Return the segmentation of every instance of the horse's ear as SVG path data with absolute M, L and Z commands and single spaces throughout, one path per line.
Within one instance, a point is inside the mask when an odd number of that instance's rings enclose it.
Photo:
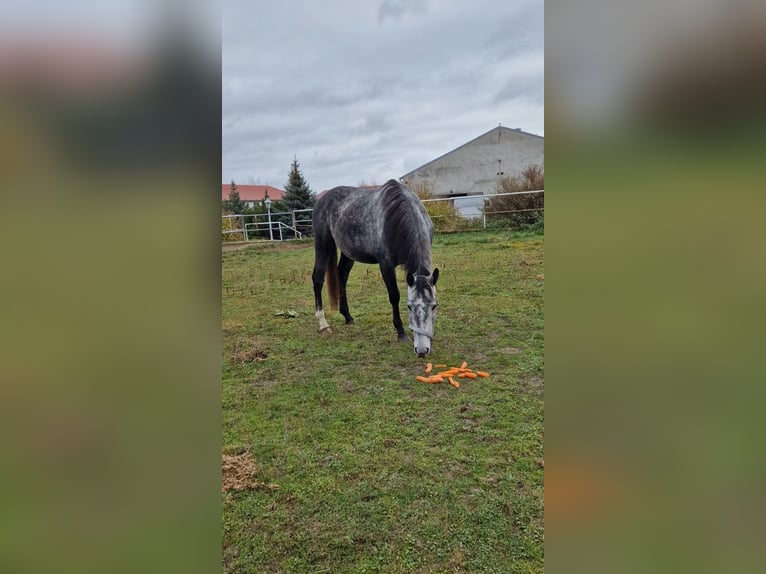
M 439 269 L 435 268 L 432 273 L 431 283 L 434 287 L 436 285 L 439 275 Z
M 406 278 L 408 286 L 412 287 L 416 284 L 415 283 L 414 275 L 410 273 L 407 273 Z

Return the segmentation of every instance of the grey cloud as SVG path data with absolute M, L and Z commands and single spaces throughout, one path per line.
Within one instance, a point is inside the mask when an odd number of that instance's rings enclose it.
M 316 191 L 339 184 L 395 178 L 483 133 L 499 123 L 543 134 L 542 4 L 533 0 L 511 0 L 505 3 L 482 0 L 466 3 L 433 0 L 425 2 L 335 0 L 324 3 L 294 1 L 290 3 L 231 2 L 224 12 L 223 39 L 222 127 L 223 181 L 254 179 L 280 186 L 284 185 L 292 158 L 297 155 L 309 183 Z
M 482 45 L 483 50 L 493 59 L 506 59 L 514 57 L 520 52 L 531 51 L 543 51 L 544 45 L 544 14 L 537 3 L 522 3 L 516 9 L 511 11 L 504 17 L 499 19 L 491 25 L 485 35 Z
M 248 93 L 241 93 L 228 97 L 225 107 L 224 115 L 234 110 L 241 114 L 262 114 L 279 112 L 294 113 L 300 109 L 306 109 L 329 110 L 349 107 L 360 101 L 376 98 L 380 94 L 373 87 L 363 87 L 339 91 L 321 87 L 303 88 L 287 87 L 279 92 L 254 90 Z
M 518 99 L 526 99 L 536 103 L 542 104 L 544 99 L 544 75 L 540 73 L 536 74 L 521 75 L 510 79 L 496 92 L 491 100 L 492 103 L 499 103 L 505 101 L 512 101 Z
M 396 21 L 402 18 L 406 13 L 419 14 L 425 13 L 428 8 L 427 0 L 382 0 L 378 10 L 378 21 L 382 22 L 389 18 Z

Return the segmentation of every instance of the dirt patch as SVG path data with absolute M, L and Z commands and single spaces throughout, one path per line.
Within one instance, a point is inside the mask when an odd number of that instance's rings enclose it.
M 251 362 L 262 362 L 266 360 L 268 356 L 266 352 L 260 349 L 256 348 L 244 350 L 237 348 L 236 347 L 232 354 L 233 360 L 240 363 Z
M 225 492 L 233 490 L 238 491 L 263 488 L 269 490 L 275 490 L 279 488 L 277 484 L 268 484 L 255 478 L 256 472 L 255 464 L 251 454 L 248 451 L 240 454 L 222 454 L 222 491 Z
M 231 320 L 224 320 L 222 323 L 222 335 L 227 336 L 235 334 L 243 328 L 243 324 L 239 321 Z
M 272 380 L 251 380 L 251 384 L 253 388 L 268 388 L 275 387 L 278 383 Z
M 516 354 L 523 353 L 524 349 L 523 348 L 513 347 L 508 347 L 501 349 L 501 351 L 506 354 Z
M 536 376 L 531 378 L 526 381 L 528 386 L 538 388 L 542 388 L 544 384 L 544 379 L 541 377 L 536 377 Z
M 522 387 L 529 392 L 536 395 L 543 395 L 544 391 L 544 380 L 542 377 L 534 376 L 527 379 L 522 382 Z
M 344 379 L 336 381 L 336 389 L 345 393 L 353 393 L 355 389 L 355 386 L 353 381 L 347 379 Z

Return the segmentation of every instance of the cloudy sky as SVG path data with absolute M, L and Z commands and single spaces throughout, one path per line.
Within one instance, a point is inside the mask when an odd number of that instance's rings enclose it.
M 309 185 L 317 192 L 338 185 L 354 185 L 396 178 L 500 124 L 544 136 L 544 69 L 543 0 L 224 0 L 222 27 L 222 155 L 222 182 L 261 183 L 284 187 L 292 158 L 296 155 Z

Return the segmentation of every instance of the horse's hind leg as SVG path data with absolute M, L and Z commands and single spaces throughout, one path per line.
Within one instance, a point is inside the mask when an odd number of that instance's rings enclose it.
M 385 264 L 381 264 L 380 267 L 382 276 L 388 291 L 389 299 L 392 308 L 393 324 L 397 332 L 399 341 L 406 341 L 407 337 L 404 330 L 399 310 L 400 295 L 396 280 L 395 266 Z
M 312 278 L 315 300 L 315 315 L 319 321 L 319 330 L 323 333 L 331 333 L 330 327 L 325 317 L 323 309 L 322 294 L 323 285 L 325 280 L 325 274 L 328 266 L 331 262 L 331 258 L 326 251 L 317 248 L 315 251 L 315 261 Z
M 338 265 L 340 303 L 339 310 L 346 320 L 346 324 L 351 324 L 355 322 L 349 311 L 347 299 L 346 288 L 348 278 L 350 271 L 354 264 L 354 261 L 342 253 Z

